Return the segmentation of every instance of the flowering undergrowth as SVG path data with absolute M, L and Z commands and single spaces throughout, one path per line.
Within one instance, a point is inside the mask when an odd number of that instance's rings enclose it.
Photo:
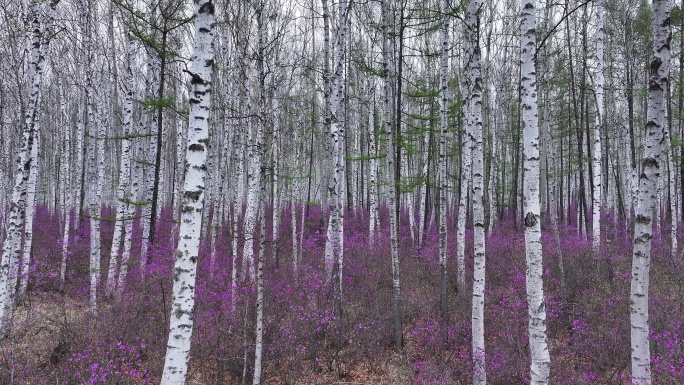
M 405 348 L 399 356 L 393 350 L 390 252 L 387 208 L 381 210 L 382 225 L 373 242 L 369 242 L 366 211 L 347 212 L 345 225 L 343 279 L 343 313 L 341 321 L 332 313 L 331 284 L 323 263 L 325 244 L 324 211 L 311 205 L 305 216 L 301 259 L 295 272 L 291 229 L 292 207 L 284 210 L 277 236 L 271 233 L 271 216 L 266 218 L 265 281 L 265 376 L 267 384 L 328 383 L 341 378 L 365 383 L 470 384 L 473 367 L 470 330 L 470 287 L 463 293 L 455 292 L 455 228 L 449 228 L 449 310 L 445 319 L 440 318 L 438 288 L 438 241 L 434 224 L 428 229 L 423 246 L 412 243 L 408 214 L 402 215 L 400 251 Z M 139 220 L 134 221 L 133 249 L 123 302 L 101 296 L 98 315 L 87 315 L 89 232 L 88 219 L 73 217 L 66 283 L 59 282 L 63 215 L 40 205 L 37 210 L 28 299 L 15 312 L 12 335 L 0 344 L 0 377 L 13 384 L 141 384 L 158 382 L 164 355 L 171 299 L 171 273 L 174 255 L 171 212 L 163 210 L 148 265 L 140 266 L 138 258 L 142 240 Z M 629 384 L 629 291 L 631 262 L 631 241 L 623 219 L 603 218 L 605 240 L 600 258 L 592 257 L 590 243 L 577 232 L 576 223 L 562 221 L 558 243 L 547 219 L 543 235 L 547 320 L 553 384 Z M 239 383 L 253 371 L 255 288 L 243 274 L 241 252 L 233 252 L 232 223 L 208 224 L 207 232 L 217 232 L 215 245 L 206 233 L 200 251 L 193 349 L 189 380 L 210 384 Z M 528 382 L 529 353 L 525 280 L 525 249 L 523 233 L 510 221 L 502 220 L 487 238 L 487 270 L 485 314 L 487 378 L 490 384 L 522 384 Z M 651 274 L 651 329 L 652 369 L 656 384 L 684 383 L 684 282 L 681 277 L 683 262 L 669 257 L 669 230 L 665 225 L 654 238 Z M 113 229 L 112 221 L 102 221 L 102 281 L 99 293 L 103 293 Z M 472 230 L 466 230 L 466 272 L 472 272 Z M 112 217 L 112 208 L 103 208 L 102 218 Z M 339 324 L 342 344 L 336 344 L 335 331 Z M 244 239 L 238 238 L 238 251 L 246 244 Z M 239 270 L 233 282 L 232 266 Z M 301 216 L 301 206 L 294 213 Z

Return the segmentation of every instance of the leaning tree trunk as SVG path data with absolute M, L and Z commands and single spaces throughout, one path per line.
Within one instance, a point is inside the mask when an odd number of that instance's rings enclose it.
M 38 119 L 45 55 L 48 42 L 42 35 L 46 32 L 41 17 L 43 3 L 37 2 L 32 2 L 25 11 L 28 22 L 27 42 L 28 50 L 28 99 L 24 114 L 24 124 L 20 149 L 14 179 L 14 183 L 8 216 L 6 223 L 5 240 L 2 247 L 2 257 L 0 261 L 0 339 L 8 334 L 12 316 L 17 278 L 22 227 L 25 217 L 27 193 L 30 188 L 29 183 L 30 170 L 37 161 L 32 150 L 39 133 Z M 50 12 L 54 12 L 57 1 L 52 0 L 50 4 Z
M 213 53 L 214 5 L 211 0 L 195 0 L 195 41 L 193 63 L 191 74 L 190 107 L 185 169 L 184 188 L 179 241 L 174 270 L 173 297 L 167 348 L 161 382 L 162 385 L 175 385 L 185 383 L 192 337 L 196 273 L 198 259 L 202 212 L 204 208 L 204 198 L 209 122 L 211 104 Z
M 521 101 L 524 153 L 524 174 L 523 179 L 524 203 L 523 207 L 524 215 L 526 254 L 526 286 L 529 324 L 528 328 L 531 359 L 530 384 L 549 384 L 550 359 L 546 334 L 546 314 L 543 287 L 542 245 L 541 241 L 539 183 L 540 170 L 539 161 L 540 157 L 539 144 L 538 113 L 535 66 L 536 48 L 536 0 L 522 0 L 521 15 Z
M 651 375 L 650 344 L 649 339 L 649 276 L 653 230 L 653 213 L 657 206 L 656 190 L 660 173 L 661 141 L 663 137 L 663 128 L 667 124 L 665 96 L 669 85 L 670 40 L 671 36 L 670 19 L 670 4 L 668 0 L 654 0 L 652 4 L 654 41 L 653 46 L 653 56 L 650 68 L 648 106 L 644 140 L 644 154 L 639 175 L 638 195 L 635 216 L 630 303 L 631 343 L 631 362 L 633 383 L 641 385 L 651 385 Z

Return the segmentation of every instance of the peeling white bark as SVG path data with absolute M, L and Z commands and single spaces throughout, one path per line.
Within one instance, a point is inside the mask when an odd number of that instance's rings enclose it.
M 466 123 L 469 127 L 467 131 L 471 136 L 470 142 L 472 146 L 472 193 L 474 240 L 474 259 L 472 309 L 472 342 L 474 367 L 473 378 L 473 384 L 486 384 L 486 365 L 484 329 L 485 270 L 485 218 L 483 194 L 484 190 L 484 162 L 483 139 L 482 100 L 481 54 L 479 44 L 479 18 L 482 5 L 482 0 L 470 0 L 467 15 L 469 54 L 468 76 L 469 92 L 468 98 L 470 119 Z
M 173 296 L 170 319 L 170 328 L 161 385 L 183 385 L 186 379 L 193 327 L 195 285 L 201 226 L 200 220 L 204 209 L 204 198 L 209 122 L 211 104 L 213 52 L 214 6 L 211 0 L 195 0 L 195 19 L 194 23 L 195 41 L 191 81 L 189 124 L 188 131 L 188 143 L 186 150 L 184 189 L 179 239 L 174 270 Z
M 671 30 L 669 18 L 671 3 L 667 0 L 654 0 L 652 4 L 653 18 L 653 55 L 650 67 L 649 91 L 647 117 L 645 129 L 644 151 L 639 174 L 639 183 L 635 216 L 630 302 L 631 352 L 632 382 L 639 385 L 648 385 L 652 384 L 649 333 L 649 281 L 653 227 L 653 212 L 658 208 L 656 194 L 660 173 L 661 143 L 667 121 L 666 95 L 669 85 L 670 46 Z
M 601 133 L 604 129 L 605 116 L 604 101 L 604 74 L 603 70 L 604 58 L 604 4 L 602 0 L 599 0 L 597 6 L 596 23 L 597 21 L 596 50 L 597 59 L 596 64 L 595 85 L 596 107 L 596 116 L 595 118 L 592 161 L 593 186 L 592 203 L 593 208 L 592 217 L 592 251 L 593 257 L 598 262 L 600 257 L 601 235 L 600 223 L 602 208 L 602 152 Z
M 546 334 L 546 313 L 543 286 L 543 276 L 539 188 L 540 162 L 537 93 L 535 65 L 536 49 L 536 0 L 522 0 L 521 5 L 521 89 L 521 109 L 522 113 L 524 158 L 523 169 L 523 205 L 526 252 L 526 284 L 529 325 L 528 329 L 531 358 L 530 377 L 530 384 L 549 384 L 550 359 Z

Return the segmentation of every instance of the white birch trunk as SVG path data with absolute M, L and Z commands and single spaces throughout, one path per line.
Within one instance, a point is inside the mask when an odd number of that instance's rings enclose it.
M 600 222 L 602 210 L 602 152 L 601 133 L 604 128 L 605 117 L 604 100 L 604 75 L 603 71 L 604 57 L 604 5 L 603 1 L 599 0 L 597 7 L 596 21 L 598 30 L 597 31 L 596 55 L 597 55 L 595 82 L 596 110 L 596 114 L 594 130 L 594 140 L 592 160 L 593 182 L 592 207 L 593 205 L 592 222 L 592 253 L 596 263 L 599 263 L 601 242 L 601 233 Z
M 456 259 L 457 275 L 457 286 L 460 292 L 464 292 L 465 286 L 465 230 L 467 217 L 468 197 L 470 189 L 469 182 L 471 178 L 471 170 L 472 148 L 470 129 L 466 123 L 466 131 L 463 135 L 461 158 L 462 170 L 461 181 L 461 194 L 459 204 L 457 224 L 457 255 Z M 464 105 L 466 111 L 465 115 L 470 116 L 470 106 Z
M 482 0 L 470 0 L 468 9 L 467 18 L 470 52 L 470 62 L 468 74 L 470 87 L 469 92 L 469 112 L 471 119 L 466 123 L 472 127 L 468 130 L 472 138 L 472 177 L 474 245 L 474 263 L 472 309 L 472 343 L 474 363 L 473 384 L 486 384 L 486 368 L 484 330 L 485 267 L 485 217 L 483 196 L 484 188 L 484 166 L 482 102 L 481 54 L 479 44 L 479 18 Z
M 297 205 L 298 189 L 298 185 L 296 177 L 294 177 L 291 186 L 291 196 L 290 200 L 291 210 L 291 221 L 292 243 L 293 265 L 293 270 L 296 277 L 299 267 L 299 249 L 300 245 L 298 243 L 297 216 Z M 304 207 L 301 209 L 304 210 Z
M 222 203 L 222 191 L 220 191 L 221 172 L 222 168 L 222 158 L 223 154 L 218 153 L 218 147 L 215 151 L 210 148 L 210 151 L 215 152 L 215 159 L 216 165 L 213 169 L 209 166 L 209 172 L 214 172 L 214 176 L 211 180 L 212 185 L 210 199 L 213 197 L 211 225 L 210 252 L 210 259 L 209 263 L 210 267 L 210 280 L 213 280 L 214 276 L 217 254 L 217 236 L 221 226 L 219 212 L 220 214 Z
M 293 139 L 295 147 L 295 154 L 291 173 L 292 175 L 292 181 L 290 185 L 291 226 L 292 240 L 293 270 L 296 278 L 299 268 L 300 254 L 300 250 L 302 246 L 299 240 L 299 235 L 297 227 L 298 218 L 297 215 L 297 201 L 300 196 L 300 182 L 301 166 L 297 164 L 300 157 L 300 145 L 297 143 L 301 142 L 301 136 L 298 129 L 293 131 Z M 305 210 L 305 206 L 302 204 L 302 215 Z
M 424 239 L 425 232 L 426 206 L 427 192 L 428 178 L 429 152 L 430 133 L 427 130 L 424 134 L 423 143 L 422 168 L 421 175 L 422 179 L 420 189 L 418 206 L 419 204 L 418 214 L 419 212 L 418 225 L 418 245 L 422 246 Z
M 488 234 L 492 234 L 495 225 L 497 220 L 497 204 L 496 200 L 495 187 L 496 176 L 498 172 L 497 161 L 493 161 L 497 159 L 497 148 L 498 144 L 496 135 L 492 135 L 491 142 L 491 159 L 490 172 L 488 180 L 488 207 L 489 211 L 488 222 Z M 496 125 L 495 123 L 492 132 L 496 132 Z M 497 119 L 494 116 L 494 121 Z
M 369 216 L 369 243 L 374 245 L 376 231 L 379 229 L 379 215 L 378 192 L 378 154 L 376 141 L 375 124 L 375 107 L 374 88 L 372 94 L 373 101 L 372 106 L 369 99 L 369 114 L 368 121 L 369 143 L 370 170 L 369 177 L 369 207 L 370 211 Z
M 126 83 L 126 87 L 123 106 L 123 137 L 121 143 L 121 158 L 119 174 L 119 183 L 117 191 L 117 203 L 116 220 L 111 249 L 109 263 L 105 293 L 106 296 L 111 296 L 116 286 L 116 276 L 118 268 L 118 257 L 122 236 L 125 244 L 127 236 L 126 230 L 128 223 L 132 221 L 132 216 L 129 208 L 131 198 L 128 196 L 130 188 L 131 164 L 131 141 L 133 110 L 133 101 L 134 79 L 131 67 L 131 63 L 135 54 L 135 47 L 132 36 L 129 36 L 127 46 Z M 122 270 L 124 262 L 122 257 L 121 266 Z
M 106 105 L 101 99 L 97 113 L 99 119 L 95 120 L 95 106 L 91 105 L 87 106 L 89 118 L 88 117 L 89 132 L 91 133 L 90 168 L 91 170 L 89 192 L 90 230 L 90 286 L 89 309 L 91 314 L 97 314 L 97 289 L 99 285 L 101 265 L 101 208 L 105 161 L 104 156 L 104 147 L 105 127 L 107 122 L 104 110 Z M 91 83 L 92 94 L 94 97 L 94 88 Z
M 388 182 L 387 190 L 390 221 L 390 239 L 391 261 L 393 309 L 395 348 L 398 352 L 402 349 L 403 341 L 403 334 L 401 318 L 401 301 L 398 244 L 398 227 L 397 208 L 394 160 L 394 143 L 393 132 L 390 118 L 393 104 L 391 80 L 389 76 L 389 61 L 392 56 L 389 51 L 389 24 L 390 0 L 382 0 L 381 22 L 382 36 L 382 69 L 384 84 L 384 89 L 382 115 L 382 121 L 386 142 L 386 155 Z
M 442 321 L 446 321 L 447 295 L 447 193 L 448 185 L 447 183 L 446 154 L 448 126 L 447 114 L 448 106 L 448 95 L 449 45 L 449 23 L 450 15 L 445 14 L 449 8 L 448 0 L 443 0 L 440 5 L 442 9 L 443 17 L 441 32 L 441 50 L 439 76 L 440 82 L 439 111 L 440 121 L 439 144 L 438 171 L 439 191 L 439 218 L 438 222 L 439 232 L 439 263 L 440 269 L 439 274 L 440 306 Z M 459 292 L 461 292 L 462 287 L 458 286 Z
M 663 127 L 663 150 L 666 154 L 666 158 L 668 165 L 668 178 L 667 182 L 669 185 L 669 200 L 671 217 L 670 218 L 671 227 L 670 232 L 671 237 L 670 252 L 672 260 L 676 260 L 678 256 L 678 240 L 677 236 L 678 230 L 679 212 L 677 203 L 678 199 L 676 175 L 676 169 L 674 165 L 673 154 L 673 150 L 671 142 L 670 127 L 667 126 L 668 119 L 665 117 Z
M 71 130 L 66 109 L 66 97 L 64 93 L 64 88 L 61 87 L 60 95 L 61 97 L 60 105 L 62 125 L 64 132 L 62 171 L 63 186 L 65 198 L 64 217 L 64 224 L 62 242 L 62 256 L 60 268 L 60 282 L 61 286 L 65 282 L 67 263 L 69 252 L 69 243 L 71 220 L 71 211 L 73 204 L 74 191 L 78 191 L 78 189 L 73 189 L 71 171 Z
M 338 27 L 335 35 L 334 60 L 334 72 L 332 82 L 332 90 L 329 101 L 329 114 L 327 118 L 332 142 L 333 156 L 333 168 L 328 189 L 330 197 L 330 218 L 328 225 L 325 259 L 326 273 L 329 276 L 336 274 L 341 285 L 341 264 L 343 256 L 344 203 L 345 162 L 344 156 L 345 142 L 343 101 L 345 96 L 344 61 L 347 43 L 346 37 L 347 33 L 347 23 L 346 19 L 348 12 L 347 1 L 343 0 L 339 2 L 338 17 Z
M 2 248 L 2 257 L 0 261 L 0 337 L 4 337 L 8 334 L 12 317 L 17 279 L 22 230 L 25 219 L 28 190 L 36 188 L 29 185 L 30 171 L 38 160 L 34 158 L 33 148 L 39 134 L 38 118 L 45 57 L 45 51 L 48 41 L 43 38 L 44 26 L 41 17 L 41 3 L 34 2 L 25 5 L 24 11 L 28 24 L 28 29 L 26 42 L 28 54 L 28 99 L 24 114 L 24 124 L 16 171 L 14 175 L 14 185 L 6 225 L 5 238 Z M 52 12 L 56 3 L 50 3 Z
M 272 237 L 271 241 L 272 259 L 275 261 L 278 257 L 278 247 L 277 249 L 280 224 L 281 207 L 280 206 L 279 171 L 280 160 L 279 159 L 279 149 L 280 145 L 279 140 L 279 132 L 280 128 L 275 124 L 273 126 L 272 149 L 272 178 L 273 183 L 272 198 Z M 272 109 L 273 113 L 280 113 L 279 106 L 276 102 L 275 105 Z M 293 145 L 298 146 L 297 141 Z M 277 118 L 273 117 L 275 122 Z
M 155 108 L 146 113 L 147 119 L 144 119 L 144 123 L 149 131 L 149 145 L 147 155 L 147 162 L 144 173 L 145 177 L 143 193 L 145 204 L 143 207 L 142 222 L 142 234 L 143 238 L 141 246 L 141 251 L 139 264 L 141 276 L 144 277 L 146 268 L 148 262 L 149 244 L 150 238 L 154 236 L 151 234 L 152 208 L 152 203 L 154 188 L 154 177 L 156 164 L 157 146 L 158 137 L 157 133 L 158 117 Z M 160 58 L 153 51 L 148 59 L 147 66 L 147 97 L 155 100 L 163 96 L 156 93 L 159 89 L 161 64 Z
M 180 385 L 185 383 L 186 379 L 193 327 L 195 285 L 201 226 L 200 220 L 204 209 L 204 196 L 209 123 L 211 104 L 213 52 L 214 5 L 211 0 L 196 0 L 194 28 L 195 32 L 195 45 L 191 78 L 190 107 L 188 133 L 188 143 L 186 150 L 184 188 L 179 241 L 175 260 L 172 309 L 170 317 L 170 328 L 161 385 Z
M 183 150 L 186 145 L 186 138 L 187 130 L 185 129 L 184 120 L 179 118 L 177 119 L 176 132 L 176 179 L 173 184 L 173 200 L 174 204 L 173 211 L 173 221 L 172 234 L 173 240 L 172 244 L 176 245 L 177 241 L 177 233 L 179 226 L 179 222 L 182 191 L 183 166 L 184 156 Z M 177 108 L 181 111 L 183 104 L 183 96 L 182 87 L 179 87 L 177 98 Z
M 666 124 L 666 94 L 669 84 L 670 47 L 671 31 L 669 15 L 671 3 L 667 0 L 654 0 L 652 4 L 654 41 L 653 46 L 653 55 L 650 67 L 649 91 L 647 117 L 645 132 L 644 154 L 639 175 L 639 186 L 635 216 L 630 303 L 632 381 L 639 385 L 648 385 L 652 384 L 649 333 L 649 281 L 653 227 L 653 210 L 658 208 L 656 192 L 660 175 L 661 142 Z
M 254 282 L 256 274 L 254 262 L 254 232 L 255 234 L 259 199 L 259 188 L 261 181 L 261 164 L 263 133 L 263 123 L 260 122 L 256 124 L 250 124 L 248 128 L 248 149 L 247 154 L 248 158 L 247 177 L 247 205 L 245 213 L 243 234 L 245 241 L 243 251 L 243 270 L 248 276 L 250 282 Z
M 261 219 L 260 224 L 260 237 L 257 261 L 256 287 L 257 291 L 256 308 L 255 337 L 255 351 L 253 385 L 261 385 L 262 373 L 262 369 L 264 322 L 264 269 L 265 247 L 266 238 L 265 203 L 266 199 L 265 182 L 260 187 L 260 215 Z M 264 174 L 261 179 L 264 179 Z
M 235 177 L 234 181 L 235 187 L 232 192 L 232 204 L 233 208 L 232 215 L 232 238 L 231 275 L 231 309 L 235 308 L 237 292 L 237 260 L 239 255 L 238 246 L 238 221 L 242 212 L 242 205 L 244 171 L 244 144 L 242 124 L 237 124 L 234 129 L 234 135 L 233 139 L 235 172 L 234 170 Z
M 546 334 L 546 313 L 543 286 L 542 246 L 541 241 L 539 183 L 540 172 L 539 167 L 540 162 L 537 95 L 535 66 L 536 48 L 536 0 L 522 0 L 521 5 L 521 95 L 521 109 L 522 113 L 524 161 L 523 188 L 524 200 L 523 204 L 526 252 L 526 284 L 529 325 L 528 329 L 531 358 L 530 377 L 530 384 L 549 384 L 550 359 Z
M 36 135 L 31 151 L 31 156 L 34 160 L 31 164 L 27 189 L 27 196 L 25 217 L 24 230 L 24 241 L 22 253 L 20 275 L 20 281 L 19 290 L 17 294 L 17 302 L 20 303 L 25 299 L 29 281 L 29 273 L 32 249 L 33 235 L 33 227 L 36 205 L 36 194 L 40 147 L 40 135 Z M 38 132 L 40 123 L 37 115 L 34 124 Z

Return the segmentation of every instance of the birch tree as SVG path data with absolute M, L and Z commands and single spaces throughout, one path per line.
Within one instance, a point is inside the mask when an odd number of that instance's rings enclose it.
M 46 13 L 51 15 L 59 1 L 53 0 L 49 2 L 35 1 L 24 3 L 24 15 L 27 26 L 26 40 L 28 67 L 28 77 L 27 90 L 28 97 L 24 111 L 21 141 L 14 177 L 14 182 L 5 232 L 5 240 L 2 247 L 2 257 L 0 261 L 0 338 L 6 337 L 8 333 L 14 304 L 22 229 L 25 219 L 26 202 L 29 188 L 29 180 L 30 170 L 37 161 L 32 150 L 37 137 L 40 133 L 38 119 L 44 68 L 49 40 L 45 39 L 51 22 L 43 17 Z
M 130 254 L 131 235 L 126 231 L 130 230 L 129 222 L 133 220 L 130 209 L 131 201 L 129 197 L 131 169 L 131 142 L 132 128 L 134 79 L 131 67 L 131 61 L 134 57 L 135 46 L 132 38 L 129 34 L 127 43 L 126 78 L 126 87 L 123 106 L 123 129 L 121 141 L 121 159 L 119 173 L 119 184 L 117 190 L 117 204 L 115 226 L 112 243 L 106 284 L 105 295 L 111 296 L 116 286 L 116 279 L 119 249 L 122 238 L 124 239 L 124 253 Z M 121 270 L 126 269 L 123 265 L 128 263 L 128 254 L 125 261 L 121 260 Z
M 377 148 L 375 126 L 375 87 L 369 84 L 370 92 L 369 98 L 368 127 L 368 140 L 369 146 L 368 150 L 370 159 L 369 186 L 369 243 L 373 244 L 375 240 L 375 233 L 379 227 L 378 192 L 378 169 L 379 167 L 377 155 L 378 155 Z
M 531 355 L 530 382 L 534 384 L 549 384 L 550 358 L 546 334 L 546 313 L 543 286 L 543 277 L 539 190 L 540 162 L 538 116 L 535 64 L 536 56 L 536 0 L 521 0 L 521 51 L 520 55 L 521 71 L 521 82 L 520 87 L 523 134 L 524 166 L 523 184 L 524 198 L 523 206 L 525 231 L 526 269 L 526 289 L 527 293 L 529 342 Z
M 597 6 L 596 23 L 597 21 L 596 64 L 595 86 L 596 108 L 596 115 L 595 119 L 592 161 L 593 180 L 592 201 L 593 210 L 592 217 L 592 252 L 595 259 L 598 263 L 600 257 L 601 237 L 601 232 L 600 223 L 602 208 L 602 149 L 601 136 L 604 129 L 605 116 L 604 101 L 604 73 L 603 69 L 604 61 L 604 5 L 603 0 L 599 0 Z
M 27 196 L 24 229 L 24 241 L 21 260 L 20 271 L 20 284 L 16 299 L 16 303 L 22 303 L 26 295 L 29 281 L 29 274 L 32 251 L 33 239 L 33 226 L 36 207 L 36 197 L 37 181 L 39 169 L 40 135 L 36 135 L 31 151 L 31 157 L 35 160 L 31 165 L 29 172 L 29 178 L 27 188 Z M 35 124 L 36 126 L 40 124 L 38 117 L 36 117 Z
M 394 326 L 394 344 L 397 351 L 402 350 L 403 334 L 401 318 L 401 301 L 398 244 L 398 207 L 395 178 L 394 139 L 391 121 L 391 113 L 393 108 L 392 87 L 389 71 L 389 63 L 391 56 L 389 49 L 389 26 L 390 0 L 381 0 L 382 55 L 382 74 L 384 82 L 382 113 L 382 122 L 386 144 L 386 159 L 388 174 L 388 186 L 387 190 L 390 221 L 390 241 L 392 284 L 393 318 Z
M 60 268 L 60 285 L 64 284 L 66 277 L 66 271 L 69 252 L 69 242 L 71 222 L 71 212 L 73 204 L 73 194 L 71 193 L 73 177 L 71 175 L 71 161 L 72 157 L 71 150 L 71 132 L 72 128 L 69 124 L 67 112 L 65 92 L 63 86 L 60 89 L 60 107 L 62 126 L 64 130 L 64 144 L 62 166 L 62 177 L 63 181 L 62 185 L 65 193 L 64 218 L 64 223 L 62 239 L 62 256 Z
M 484 331 L 485 262 L 485 218 L 483 194 L 484 190 L 484 162 L 483 139 L 482 99 L 481 54 L 479 43 L 480 24 L 479 22 L 482 0 L 470 0 L 466 19 L 468 31 L 469 56 L 468 74 L 468 113 L 469 117 L 466 123 L 469 127 L 467 131 L 471 134 L 472 152 L 472 175 L 474 246 L 474 262 L 472 308 L 472 342 L 474 365 L 473 384 L 486 384 L 486 369 Z
M 645 128 L 644 153 L 639 174 L 639 181 L 637 203 L 635 210 L 634 236 L 630 296 L 631 356 L 632 382 L 641 385 L 648 385 L 652 384 L 649 333 L 649 280 L 653 231 L 653 218 L 654 210 L 658 210 L 656 191 L 660 175 L 661 147 L 664 128 L 667 124 L 666 116 L 667 112 L 666 95 L 669 85 L 670 47 L 671 34 L 670 17 L 670 0 L 654 0 L 652 4 L 653 46 L 653 54 L 650 67 L 647 119 Z
M 449 22 L 450 14 L 448 13 L 449 7 L 448 0 L 443 0 L 441 4 L 443 19 L 441 31 L 441 51 L 439 77 L 440 85 L 439 112 L 440 121 L 439 144 L 438 172 L 439 188 L 439 259 L 440 271 L 439 275 L 440 285 L 440 307 L 442 314 L 443 322 L 446 322 L 447 302 L 447 214 L 447 195 L 446 154 L 448 126 L 448 120 L 447 116 L 448 108 L 448 83 L 447 81 L 449 65 Z M 460 279 L 459 281 L 459 292 L 462 288 Z
M 115 284 L 115 279 L 117 271 L 119 252 L 122 236 L 125 237 L 124 228 L 126 223 L 132 219 L 128 217 L 128 208 L 129 202 L 128 195 L 131 172 L 131 127 L 133 112 L 133 75 L 130 71 L 129 65 L 127 76 L 127 90 L 124 98 L 123 125 L 123 134 L 121 140 L 121 165 L 119 169 L 119 186 L 116 192 L 116 217 L 112 242 L 112 247 L 109 259 L 109 267 L 107 271 L 107 283 L 105 289 L 105 295 L 109 296 L 113 293 Z M 129 54 L 134 48 L 130 47 L 133 43 L 129 39 Z
M 338 323 L 338 327 L 336 331 L 336 340 L 339 346 L 341 315 L 342 268 L 344 249 L 343 242 L 344 232 L 344 205 L 345 159 L 344 155 L 345 143 L 344 112 L 343 105 L 345 94 L 345 83 L 344 62 L 347 44 L 347 18 L 349 14 L 349 3 L 345 0 L 341 0 L 338 5 L 338 19 L 334 42 L 333 64 L 334 71 L 331 84 L 332 89 L 328 103 L 328 114 L 326 118 L 331 137 L 333 154 L 333 169 L 328 187 L 330 198 L 330 219 L 328 223 L 328 238 L 326 244 L 326 270 L 330 264 L 330 269 L 325 272 L 332 275 L 332 283 L 334 308 Z
M 185 383 L 192 337 L 196 273 L 198 259 L 201 224 L 200 220 L 204 209 L 204 197 L 210 108 L 211 109 L 213 50 L 213 31 L 215 24 L 213 0 L 195 0 L 195 18 L 194 22 L 195 40 L 191 77 L 190 106 L 185 168 L 184 188 L 179 240 L 175 260 L 173 293 L 168 340 L 161 385 L 175 385 Z

